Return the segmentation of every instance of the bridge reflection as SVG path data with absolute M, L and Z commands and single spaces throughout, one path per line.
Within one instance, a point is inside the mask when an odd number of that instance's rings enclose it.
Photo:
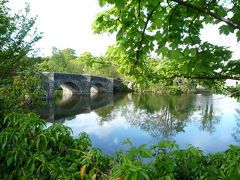
M 74 95 L 70 97 L 67 98 L 63 96 L 63 98 L 58 102 L 57 102 L 53 99 L 48 99 L 45 101 L 46 105 L 37 109 L 36 111 L 42 118 L 47 120 L 49 122 L 53 122 L 57 120 L 63 119 L 80 114 L 85 113 L 89 113 L 93 110 L 106 106 L 113 106 L 114 103 L 124 98 L 124 94 L 115 94 L 113 97 L 113 94 L 108 93 L 104 93 L 102 94 L 98 94 L 90 95 L 92 94 L 78 95 Z

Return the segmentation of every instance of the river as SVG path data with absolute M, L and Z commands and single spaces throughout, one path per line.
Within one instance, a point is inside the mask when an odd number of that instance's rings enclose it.
M 115 150 L 126 149 L 126 145 L 122 145 L 123 140 L 130 138 L 135 145 L 148 144 L 150 145 L 161 140 L 175 140 L 180 147 L 185 149 L 188 144 L 198 147 L 206 153 L 220 152 L 226 150 L 230 144 L 240 145 L 240 104 L 235 99 L 221 95 L 202 94 L 182 95 L 135 94 L 101 94 L 103 95 L 73 97 L 69 99 L 62 99 L 55 102 L 50 101 L 45 107 L 41 108 L 38 112 L 48 121 L 47 126 L 49 126 L 54 122 L 62 123 L 72 128 L 74 137 L 77 137 L 80 132 L 84 131 L 88 133 L 92 141 L 94 147 L 99 147 L 104 153 L 113 155 Z

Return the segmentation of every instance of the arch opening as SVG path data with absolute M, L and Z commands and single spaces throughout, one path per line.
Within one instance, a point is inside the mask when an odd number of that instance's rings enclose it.
M 65 83 L 60 84 L 56 89 L 54 94 L 57 99 L 62 102 L 63 101 L 67 101 L 72 98 L 73 95 L 79 94 L 79 88 L 73 83 L 69 82 L 65 82 Z
M 90 90 L 90 94 L 92 95 L 101 94 L 99 93 L 104 93 L 105 92 L 103 86 L 100 84 L 95 84 L 91 86 Z

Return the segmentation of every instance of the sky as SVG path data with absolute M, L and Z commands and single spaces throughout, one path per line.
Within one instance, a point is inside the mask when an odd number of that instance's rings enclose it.
M 60 49 L 69 48 L 75 49 L 78 55 L 84 52 L 89 52 L 96 56 L 104 55 L 106 50 L 108 46 L 115 43 L 115 39 L 114 35 L 110 35 L 106 34 L 99 35 L 93 34 L 93 29 L 92 31 L 91 26 L 97 13 L 98 13 L 104 10 L 98 6 L 98 0 L 10 0 L 10 7 L 15 11 L 23 8 L 26 1 L 30 4 L 30 6 L 32 15 L 37 15 L 38 17 L 36 22 L 36 26 L 39 32 L 43 32 L 43 37 L 36 45 L 36 47 L 41 49 L 39 55 L 43 56 L 47 56 L 51 55 L 52 47 L 56 47 Z M 209 42 L 214 44 L 219 45 L 229 46 L 230 50 L 234 51 L 233 59 L 240 59 L 240 43 L 237 43 L 236 38 L 232 35 L 227 36 L 218 34 L 218 30 L 216 26 L 207 26 L 202 32 L 202 39 Z
M 101 12 L 102 10 L 98 4 L 98 0 L 9 0 L 11 9 L 17 11 L 23 8 L 27 1 L 30 5 L 31 12 L 33 16 L 37 15 L 36 26 L 39 32 L 43 32 L 43 37 L 36 45 L 37 48 L 40 48 L 40 55 L 47 56 L 51 55 L 52 47 L 56 47 L 60 49 L 69 48 L 75 49 L 78 55 L 84 52 L 90 52 L 96 56 L 104 55 L 106 50 L 108 46 L 115 43 L 115 37 L 107 34 L 102 35 L 98 35 L 94 34 L 91 28 L 93 22 L 97 13 Z

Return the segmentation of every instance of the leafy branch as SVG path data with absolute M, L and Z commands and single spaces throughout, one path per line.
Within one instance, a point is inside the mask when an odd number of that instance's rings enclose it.
M 138 18 L 140 18 L 141 12 L 141 0 L 139 0 L 138 3 Z
M 177 3 L 190 8 L 198 11 L 209 15 L 215 18 L 216 19 L 220 20 L 220 21 L 224 22 L 235 29 L 239 29 L 240 31 L 240 24 L 237 24 L 233 22 L 226 18 L 222 17 L 215 13 L 207 9 L 202 8 L 191 4 L 180 0 L 171 0 Z
M 240 7 L 232 0 L 231 1 L 236 8 L 240 11 Z
M 160 1 L 154 9 L 153 7 L 153 9 L 148 15 L 143 29 L 140 40 L 139 41 L 139 42 L 136 53 L 136 58 L 135 65 L 136 63 L 139 59 L 140 53 L 141 53 L 141 49 L 144 38 L 145 32 L 149 22 L 155 11 L 160 4 Z
M 183 76 L 184 78 L 197 79 L 213 80 L 222 80 L 220 79 L 225 80 L 229 79 L 234 80 L 240 80 L 240 77 L 226 76 Z M 176 75 L 175 77 L 177 77 Z
M 170 14 L 168 26 L 168 31 L 169 31 L 170 35 L 170 39 L 172 39 L 171 33 L 170 33 L 172 30 L 171 29 L 172 19 L 173 15 L 179 6 L 180 5 L 178 5 L 174 7 L 172 7 L 169 3 L 168 1 L 169 8 L 170 7 L 173 9 L 171 14 Z

